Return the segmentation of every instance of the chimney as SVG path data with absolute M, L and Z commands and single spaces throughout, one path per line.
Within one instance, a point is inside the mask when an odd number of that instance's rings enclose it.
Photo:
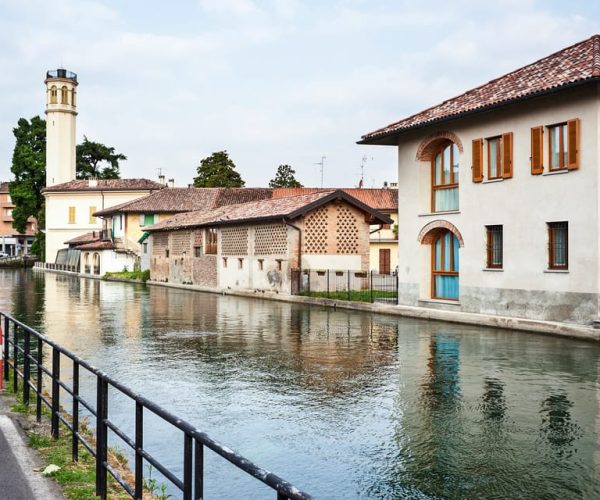
M 93 187 L 97 187 L 97 179 L 95 178 L 92 178 L 88 179 L 88 187 L 92 188 Z
M 172 178 L 168 180 L 168 186 L 169 188 L 173 188 L 174 186 L 174 179 Z
M 388 183 L 389 182 L 385 181 L 383 183 L 383 188 L 386 189 L 388 188 Z
M 165 184 L 165 176 L 161 174 L 162 175 L 159 175 L 158 179 L 160 184 Z

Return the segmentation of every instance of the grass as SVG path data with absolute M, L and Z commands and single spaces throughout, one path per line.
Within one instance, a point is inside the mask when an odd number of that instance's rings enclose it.
M 52 476 L 62 488 L 67 499 L 74 500 L 79 500 L 95 498 L 96 463 L 95 459 L 83 445 L 79 445 L 78 462 L 73 462 L 72 457 L 72 441 L 69 429 L 62 422 L 60 425 L 59 438 L 55 439 L 51 437 L 47 419 L 50 417 L 50 411 L 42 404 L 43 424 L 34 426 L 32 430 L 27 431 L 30 446 L 37 451 L 43 462 L 42 471 L 47 465 L 54 464 L 61 468 Z M 128 465 L 126 457 L 115 449 L 108 449 L 108 462 L 130 486 L 134 484 L 134 476 Z M 35 404 L 25 405 L 22 401 L 22 392 L 20 388 L 15 395 L 17 400 L 11 406 L 11 411 L 24 415 L 32 421 L 35 417 Z M 108 498 L 119 500 L 131 498 L 108 472 Z M 95 437 L 93 432 L 85 422 L 80 420 L 79 432 L 89 444 L 95 447 Z M 167 498 L 154 493 L 159 489 L 154 485 L 155 489 L 144 492 L 144 499 Z M 12 392 L 12 384 L 8 383 L 4 392 Z
M 373 290 L 372 292 L 369 290 L 353 290 L 349 292 L 345 291 L 329 291 L 331 292 L 321 291 L 302 292 L 298 295 L 305 296 L 334 299 L 335 300 L 345 300 L 363 302 L 371 302 L 372 297 L 373 300 L 382 298 L 391 299 L 396 299 L 396 291 L 387 291 Z
M 105 273 L 104 278 L 113 278 L 131 280 L 139 281 L 144 282 L 148 281 L 150 277 L 150 273 L 149 269 L 144 271 L 129 271 L 113 272 L 109 272 Z

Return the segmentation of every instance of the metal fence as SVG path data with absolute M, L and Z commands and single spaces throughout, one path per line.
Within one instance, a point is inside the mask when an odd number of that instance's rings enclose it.
M 396 274 L 380 274 L 373 271 L 339 270 L 323 270 L 304 269 L 300 270 L 292 270 L 291 279 L 292 294 L 297 295 L 345 300 L 394 304 L 398 304 L 398 278 Z
M 274 490 L 277 499 L 307 500 L 312 498 L 283 479 L 251 462 L 151 401 L 143 397 L 61 346 L 9 315 L 0 312 L 0 323 L 4 330 L 3 359 L 4 363 L 3 378 L 8 381 L 12 372 L 13 391 L 21 390 L 24 404 L 29 405 L 34 394 L 37 420 L 41 421 L 43 404 L 51 411 L 51 435 L 58 439 L 61 423 L 71 435 L 73 461 L 78 461 L 80 444 L 95 457 L 96 469 L 96 495 L 103 499 L 107 499 L 107 482 L 109 473 L 132 498 L 141 499 L 143 494 L 144 480 L 143 474 L 144 464 L 149 464 L 161 473 L 167 480 L 181 491 L 184 499 L 202 499 L 204 495 L 204 452 L 206 447 L 235 466 Z M 183 462 L 183 477 L 179 477 L 149 453 L 144 447 L 144 416 L 151 413 L 181 432 L 183 437 L 181 451 Z M 108 462 L 108 444 L 109 432 L 114 433 L 135 452 L 134 474 L 134 484 L 129 484 Z M 109 392 L 113 395 L 125 396 L 135 403 L 135 436 L 129 436 L 110 419 Z M 95 424 L 95 443 L 89 442 L 81 432 L 80 414 L 82 406 L 92 416 Z M 84 374 L 95 378 L 96 392 L 95 406 L 81 396 L 80 381 Z M 61 375 L 61 369 L 66 362 L 72 370 L 72 380 L 70 384 Z M 66 391 L 71 409 L 70 416 L 61 405 L 61 390 Z M 50 349 L 52 362 L 49 368 L 44 362 L 43 348 Z M 50 394 L 44 393 L 44 376 L 50 380 Z M 19 390 L 19 378 L 23 382 Z M 240 498 L 245 496 L 243 492 L 239 492 Z

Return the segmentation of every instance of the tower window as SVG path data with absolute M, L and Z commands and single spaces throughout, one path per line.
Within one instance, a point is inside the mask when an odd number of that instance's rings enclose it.
M 71 92 L 71 102 L 72 106 L 75 106 L 76 104 L 76 97 L 75 99 L 76 94 L 75 89 L 72 89 Z
M 61 103 L 64 104 L 68 104 L 68 88 L 65 86 L 64 85 L 61 89 Z
M 58 100 L 57 99 L 57 88 L 56 86 L 52 86 L 50 90 L 50 104 L 57 104 Z

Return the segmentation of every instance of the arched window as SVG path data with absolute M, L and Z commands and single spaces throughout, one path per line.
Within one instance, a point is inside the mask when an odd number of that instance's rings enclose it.
M 61 89 L 61 103 L 64 104 L 68 104 L 68 88 L 65 86 L 64 85 Z
M 459 296 L 459 240 L 453 233 L 447 230 L 442 230 L 435 238 L 432 243 L 432 298 L 439 299 L 458 300 Z
M 99 275 L 100 275 L 100 256 L 98 253 L 94 253 L 93 257 L 94 267 L 94 274 Z
M 58 103 L 57 94 L 57 87 L 53 85 L 50 90 L 50 104 L 56 104 Z
M 449 141 L 445 141 L 439 148 L 432 161 L 432 211 L 435 212 L 458 210 L 459 206 L 459 195 L 458 191 L 459 175 L 459 153 L 457 145 Z
M 89 251 L 84 254 L 84 271 L 86 274 L 90 274 Z
M 76 106 L 76 93 L 74 87 L 71 91 L 71 104 L 72 106 Z

